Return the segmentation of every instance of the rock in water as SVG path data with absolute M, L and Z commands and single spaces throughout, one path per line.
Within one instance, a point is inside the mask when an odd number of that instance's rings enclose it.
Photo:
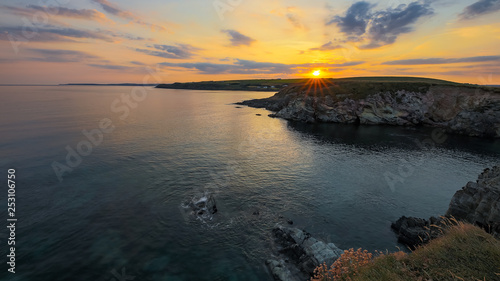
M 212 219 L 213 215 L 218 211 L 215 199 L 213 195 L 206 193 L 198 197 L 192 198 L 190 202 L 181 206 L 185 209 L 189 210 L 195 216 L 202 219 Z
M 268 260 L 267 263 L 274 277 L 278 280 L 296 280 L 294 279 L 282 279 L 281 275 L 286 277 L 289 272 L 300 278 L 297 280 L 305 280 L 312 276 L 316 267 L 324 263 L 331 266 L 340 256 L 344 252 L 332 243 L 328 243 L 315 239 L 308 232 L 295 228 L 278 226 L 273 229 L 273 235 L 278 246 L 278 251 L 282 258 Z
M 500 167 L 495 166 L 491 169 L 486 169 L 479 176 L 476 182 L 470 182 L 460 190 L 456 192 L 452 199 L 446 214 L 448 216 L 452 216 L 457 219 L 466 221 L 477 225 L 483 228 L 487 231 L 497 236 L 500 236 Z
M 292 273 L 289 268 L 287 264 L 288 263 L 283 260 L 266 260 L 266 264 L 269 268 L 273 276 L 276 280 L 287 281 L 302 281 L 302 280 L 297 273 Z
M 437 238 L 441 233 L 441 228 L 444 227 L 443 220 L 444 219 L 432 217 L 428 220 L 419 218 L 411 217 L 407 217 L 403 216 L 394 223 L 392 223 L 391 228 L 397 233 L 398 237 L 398 242 L 408 246 L 413 249 L 420 245 L 424 244 L 428 242 L 432 239 Z
M 453 222 L 453 218 L 460 221 L 464 221 L 481 227 L 490 233 L 498 237 L 500 236 L 500 167 L 495 166 L 491 169 L 485 169 L 476 182 L 470 182 L 460 190 L 455 193 L 450 203 L 449 208 L 444 217 L 438 218 L 432 217 L 428 220 L 424 219 L 404 216 L 390 226 L 397 233 L 399 242 L 413 248 L 419 245 L 424 244 L 440 235 L 442 229 Z

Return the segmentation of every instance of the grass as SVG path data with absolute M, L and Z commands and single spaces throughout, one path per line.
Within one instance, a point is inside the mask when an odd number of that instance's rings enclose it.
M 331 78 L 307 79 L 264 79 L 242 80 L 214 81 L 208 81 L 184 83 L 164 84 L 157 85 L 161 88 L 195 89 L 216 90 L 243 90 L 254 91 L 256 90 L 277 91 L 287 86 L 291 86 L 286 92 L 290 90 L 307 90 L 307 94 L 320 95 L 328 95 L 340 99 L 348 97 L 354 99 L 359 99 L 364 98 L 371 94 L 382 92 L 394 92 L 402 90 L 425 93 L 433 86 L 462 87 L 476 89 L 478 88 L 500 94 L 500 88 L 495 88 L 469 84 L 464 84 L 443 80 L 418 77 L 354 77 L 350 78 L 339 78 L 335 79 Z
M 477 85 L 457 83 L 443 80 L 414 77 L 359 77 L 355 78 L 329 79 L 319 79 L 317 90 L 314 90 L 315 86 L 311 87 L 312 91 L 307 91 L 311 94 L 318 95 L 329 95 L 334 98 L 341 99 L 348 97 L 355 100 L 365 98 L 370 95 L 377 93 L 385 92 L 394 93 L 401 90 L 405 90 L 411 92 L 424 93 L 428 92 L 431 87 L 439 86 L 451 88 L 460 91 L 468 89 L 479 89 L 496 94 L 500 94 L 500 89 L 491 87 Z M 306 84 L 299 87 L 305 88 Z
M 445 280 L 470 280 L 474 281 L 483 280 L 500 280 L 500 242 L 492 236 L 481 229 L 470 224 L 460 223 L 447 229 L 444 235 L 438 238 L 408 254 L 401 252 L 391 254 L 381 255 L 375 258 L 369 263 L 354 269 L 343 275 L 334 279 L 329 277 L 315 280 L 342 280 L 359 281 L 364 280 L 376 281 L 399 280 L 403 281 L 428 280 L 436 281 Z

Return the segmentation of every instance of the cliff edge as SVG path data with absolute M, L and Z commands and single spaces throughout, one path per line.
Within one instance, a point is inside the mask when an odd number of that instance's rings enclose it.
M 269 98 L 246 101 L 237 104 L 267 109 L 276 112 L 269 116 L 305 122 L 326 122 L 350 124 L 356 124 L 414 126 L 427 126 L 445 128 L 446 132 L 479 137 L 500 137 L 500 89 L 478 86 L 467 84 L 448 83 L 391 81 L 349 80 L 345 81 L 314 79 L 306 83 L 294 85 L 286 88 Z

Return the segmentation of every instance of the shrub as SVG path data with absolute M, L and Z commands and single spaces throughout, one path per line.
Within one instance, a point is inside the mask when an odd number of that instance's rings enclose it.
M 337 261 L 328 268 L 326 264 L 321 265 L 315 269 L 314 276 L 310 281 L 330 281 L 343 280 L 350 281 L 352 276 L 356 275 L 359 268 L 372 262 L 374 256 L 366 250 L 363 251 L 361 248 L 356 251 L 352 248 L 345 251 Z

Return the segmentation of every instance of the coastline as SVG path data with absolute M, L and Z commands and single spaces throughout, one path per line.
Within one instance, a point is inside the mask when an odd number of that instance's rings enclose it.
M 340 82 L 329 85 L 323 85 L 320 80 L 319 84 L 309 85 L 298 85 L 287 87 L 271 97 L 267 98 L 243 101 L 235 104 L 258 108 L 264 108 L 273 112 L 269 117 L 277 117 L 289 120 L 311 123 L 330 123 L 405 126 L 411 127 L 425 126 L 445 129 L 449 133 L 478 137 L 500 138 L 500 89 L 467 84 L 448 83 L 444 82 L 439 84 L 434 83 L 389 81 L 360 81 Z

